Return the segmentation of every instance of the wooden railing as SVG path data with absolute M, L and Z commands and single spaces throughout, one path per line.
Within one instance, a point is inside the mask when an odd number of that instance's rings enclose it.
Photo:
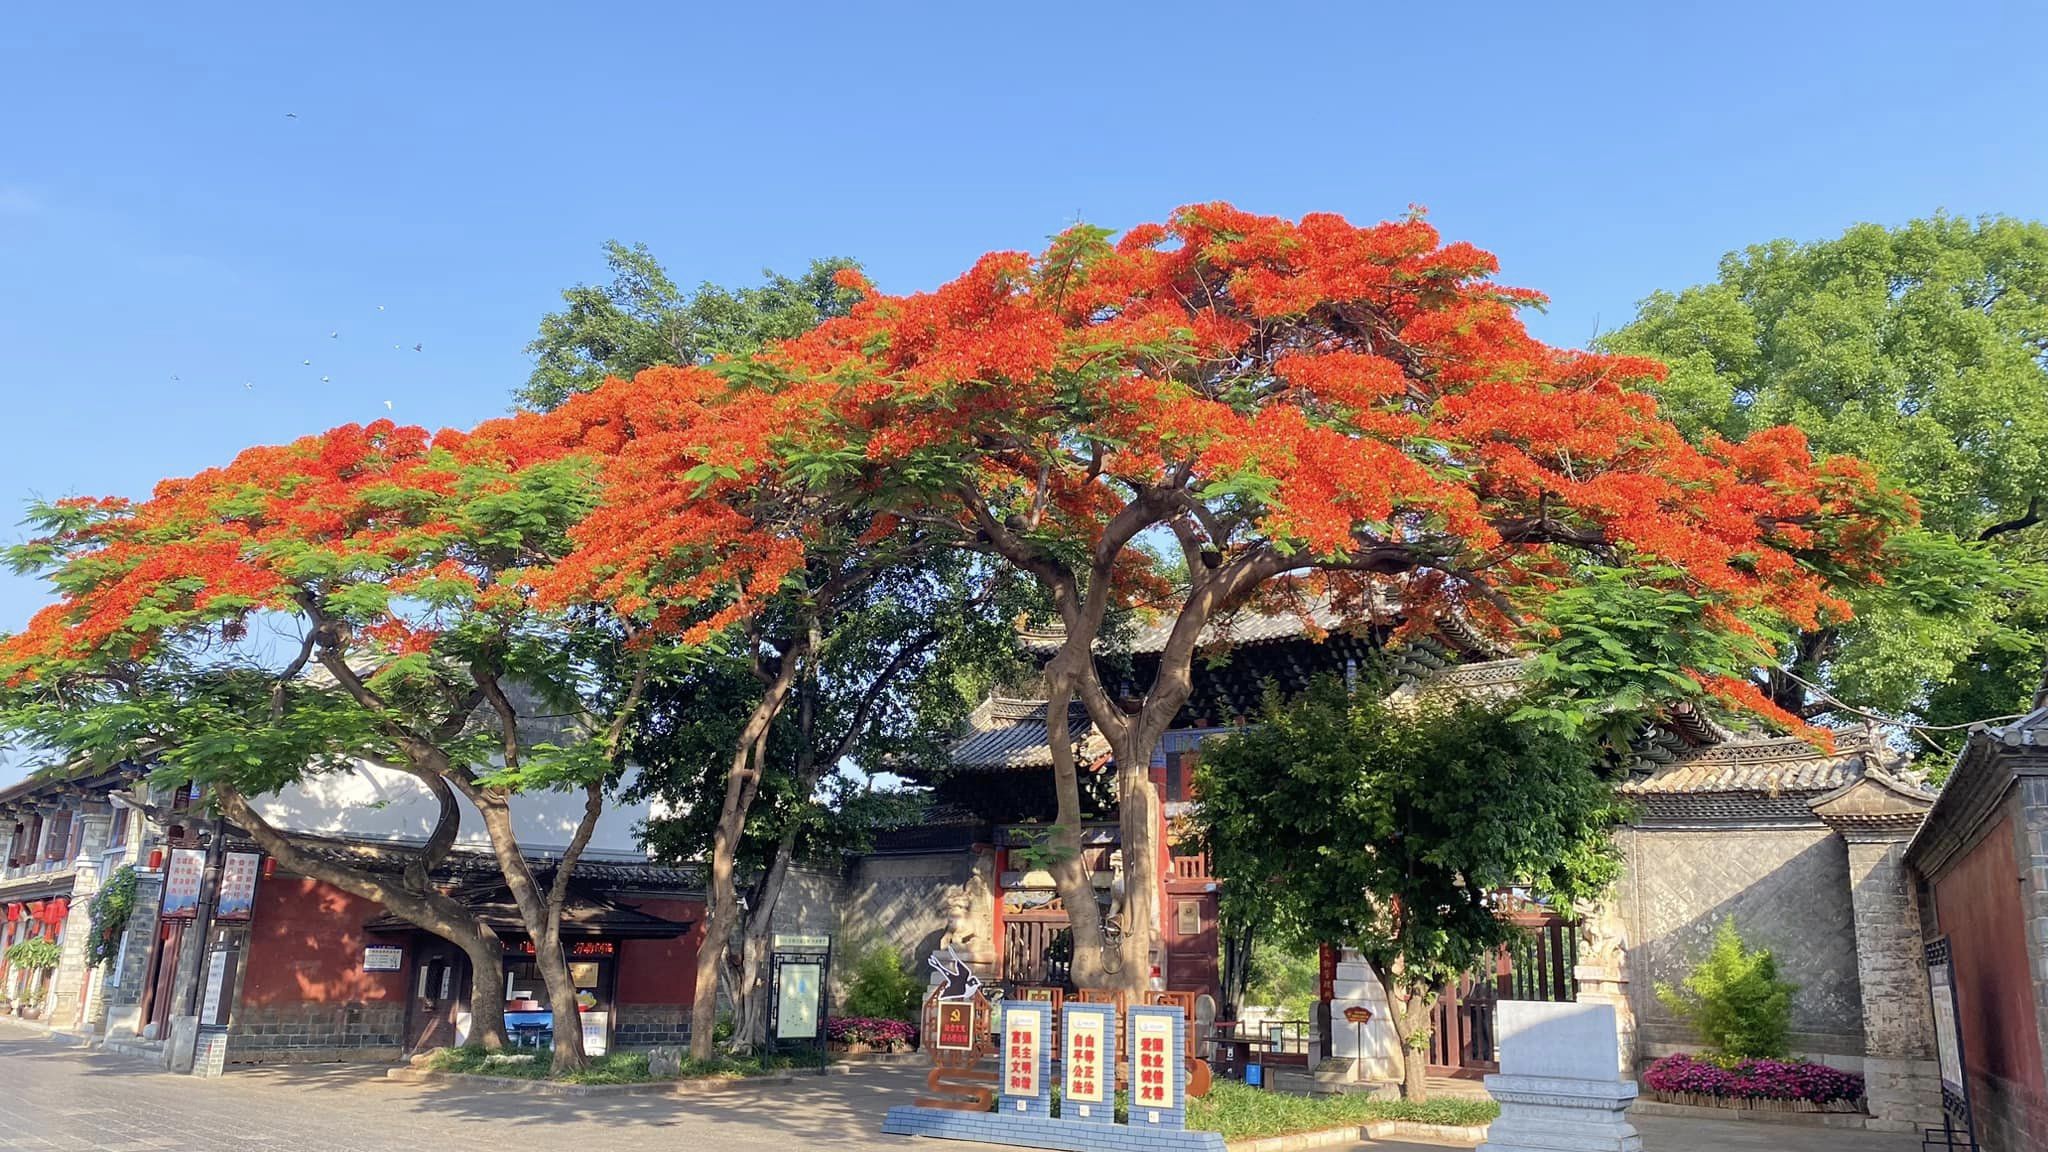
M 1171 879 L 1178 881 L 1207 881 L 1215 879 L 1211 874 L 1209 857 L 1205 854 L 1197 855 L 1175 855 L 1170 857 L 1171 869 Z

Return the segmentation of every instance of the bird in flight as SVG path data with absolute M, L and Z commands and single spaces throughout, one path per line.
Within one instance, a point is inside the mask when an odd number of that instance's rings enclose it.
M 385 311 L 385 306 L 380 303 L 377 307 L 378 312 Z
M 415 343 L 413 350 L 417 352 L 423 351 L 423 343 Z
M 337 331 L 330 331 L 330 339 L 338 339 L 339 334 L 337 329 Z
M 245 384 L 245 389 L 253 389 L 254 386 L 253 381 L 246 381 Z
M 393 405 L 392 401 L 388 400 L 384 400 L 384 406 L 388 409 L 392 409 Z
M 284 118 L 291 119 L 297 119 L 298 115 L 294 112 L 287 112 Z
M 324 383 L 330 382 L 330 377 L 323 375 L 321 378 L 321 382 Z
M 311 362 L 309 358 L 301 361 L 304 366 L 310 366 Z

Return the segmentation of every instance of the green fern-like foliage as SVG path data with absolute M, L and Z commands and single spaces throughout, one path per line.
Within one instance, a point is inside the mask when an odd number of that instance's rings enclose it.
M 1776 961 L 1769 948 L 1748 948 L 1730 918 L 1718 926 L 1712 947 L 1679 988 L 1660 981 L 1655 990 L 1660 1001 L 1675 1014 L 1687 1021 L 1718 1056 L 1730 1060 L 1778 1058 L 1788 1055 L 1791 1000 L 1797 986 L 1779 979 Z

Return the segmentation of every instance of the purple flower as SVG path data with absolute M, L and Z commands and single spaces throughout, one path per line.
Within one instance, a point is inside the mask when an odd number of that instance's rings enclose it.
M 1865 1092 L 1862 1077 L 1821 1064 L 1762 1059 L 1741 1061 L 1728 1069 L 1683 1053 L 1657 1059 L 1644 1073 L 1643 1084 L 1659 1092 L 1688 1093 L 1720 1098 L 1753 1098 L 1820 1103 L 1858 1100 Z

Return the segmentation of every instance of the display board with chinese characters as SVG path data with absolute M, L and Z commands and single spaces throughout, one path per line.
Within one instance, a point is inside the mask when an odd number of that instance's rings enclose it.
M 1063 1005 L 1062 1028 L 1063 1052 L 1062 1119 L 1105 1124 L 1112 1121 L 1117 1022 L 1114 1005 L 1068 1002 Z
M 261 856 L 255 853 L 229 852 L 223 856 L 220 890 L 215 915 L 216 921 L 247 921 L 251 916 Z
M 175 848 L 170 851 L 166 867 L 161 912 L 163 919 L 190 919 L 196 917 L 205 868 L 206 852 L 197 848 Z
M 1131 1006 L 1128 1015 L 1129 1088 L 1129 1121 L 1132 1126 L 1184 1127 L 1185 1017 L 1180 1009 L 1169 1006 Z
M 1040 1002 L 1012 1000 L 1004 1002 L 1001 1015 L 1003 1076 L 1001 1109 L 1005 1114 L 1050 1117 L 1050 1054 L 1046 1043 L 1051 1031 L 1050 1006 Z

